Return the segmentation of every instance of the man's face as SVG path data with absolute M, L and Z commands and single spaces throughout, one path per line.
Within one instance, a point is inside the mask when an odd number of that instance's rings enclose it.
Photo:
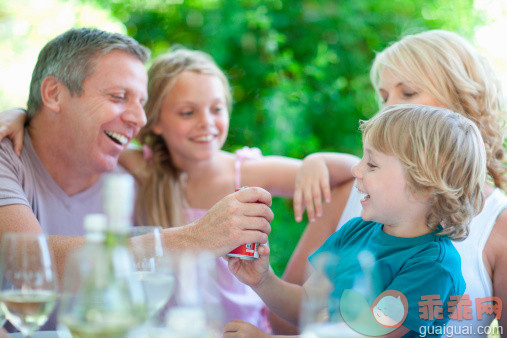
M 62 130 L 62 138 L 64 157 L 69 160 L 71 168 L 84 174 L 98 174 L 113 170 L 117 164 L 120 153 L 146 123 L 146 116 L 143 108 L 147 98 L 147 74 L 141 61 L 127 53 L 119 50 L 115 50 L 97 59 L 92 74 L 83 81 L 83 94 L 71 96 L 67 89 L 62 92 L 61 111 L 62 125 L 68 130 Z

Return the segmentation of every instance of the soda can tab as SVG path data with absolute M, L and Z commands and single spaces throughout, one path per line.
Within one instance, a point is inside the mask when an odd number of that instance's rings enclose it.
M 248 243 L 250 244 L 245 244 L 238 247 L 229 253 L 228 254 L 229 257 L 239 257 L 240 259 L 247 260 L 254 260 L 258 258 L 259 257 L 258 250 L 259 243 Z

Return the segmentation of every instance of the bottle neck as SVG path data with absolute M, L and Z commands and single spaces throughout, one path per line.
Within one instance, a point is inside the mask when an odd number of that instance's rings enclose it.
M 129 233 L 127 232 L 117 232 L 107 231 L 106 234 L 105 241 L 106 247 L 113 248 L 111 247 L 120 246 L 126 246 L 128 245 Z

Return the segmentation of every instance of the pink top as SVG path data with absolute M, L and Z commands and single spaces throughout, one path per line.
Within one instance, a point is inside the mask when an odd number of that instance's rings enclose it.
M 267 309 L 265 305 L 258 295 L 248 286 L 239 281 L 229 270 L 227 260 L 221 257 L 217 258 L 217 270 L 219 295 L 224 311 L 224 324 L 235 319 L 239 319 L 251 323 L 265 332 L 269 333 L 271 330 L 267 318 Z M 261 158 L 262 156 L 261 151 L 257 148 L 251 148 L 245 147 L 235 152 L 236 157 L 235 162 L 235 184 L 236 188 L 241 188 L 241 162 L 245 160 Z M 209 210 L 203 209 L 196 209 L 190 208 L 182 210 L 187 222 L 192 222 L 203 216 Z

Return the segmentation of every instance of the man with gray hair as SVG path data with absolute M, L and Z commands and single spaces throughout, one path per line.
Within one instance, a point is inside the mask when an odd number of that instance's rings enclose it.
M 146 123 L 146 119 L 143 107 L 147 99 L 147 76 L 144 64 L 149 57 L 149 51 L 133 39 L 121 34 L 105 32 L 97 29 L 82 28 L 69 30 L 49 42 L 41 51 L 33 73 L 27 108 L 28 118 L 22 152 L 17 156 L 13 149 L 11 140 L 5 138 L 0 145 L 0 236 L 7 232 L 45 232 L 54 251 L 57 270 L 61 276 L 65 258 L 70 251 L 84 243 L 83 219 L 86 214 L 100 212 L 102 208 L 101 195 L 104 173 L 122 171 L 117 166 L 118 156 Z M 269 208 L 271 197 L 267 191 L 259 188 L 249 188 L 230 195 L 221 200 L 200 220 L 182 227 L 163 229 L 163 240 L 169 248 L 208 249 L 221 256 L 243 243 L 266 242 L 273 214 Z

